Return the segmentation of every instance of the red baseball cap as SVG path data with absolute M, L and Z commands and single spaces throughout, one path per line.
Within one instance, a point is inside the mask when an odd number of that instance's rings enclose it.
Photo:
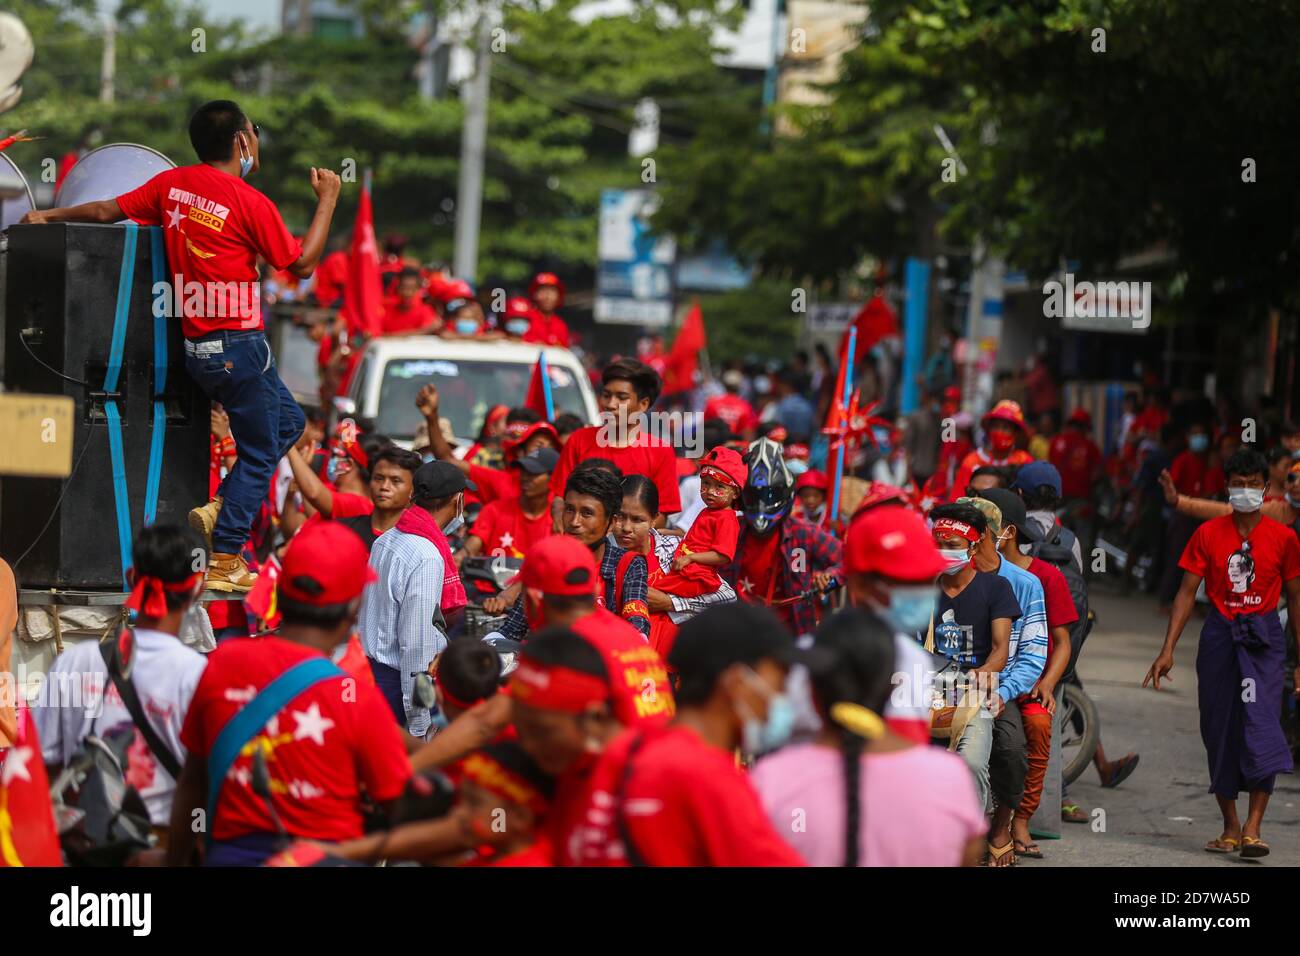
M 1086 426 L 1091 426 L 1092 420 L 1090 413 L 1084 408 L 1080 407 L 1075 409 L 1069 417 L 1068 422 L 1079 424 Z
M 742 490 L 748 477 L 748 470 L 740 454 L 736 451 L 723 445 L 719 445 L 712 449 L 701 459 L 700 468 L 701 475 L 713 470 L 715 478 L 720 474 L 729 483 Z
M 544 594 L 561 596 L 594 595 L 600 582 L 597 566 L 591 549 L 575 538 L 564 535 L 551 535 L 531 546 L 525 558 L 519 577 L 524 587 L 539 590 Z
M 508 426 L 507 435 L 502 441 L 502 450 L 507 461 L 513 461 L 517 454 L 530 439 L 540 432 L 548 434 L 553 441 L 556 449 L 560 448 L 563 443 L 557 431 L 549 421 L 537 421 L 528 425 L 516 436 L 512 434 L 516 425 Z
M 277 582 L 280 593 L 285 597 L 301 603 L 316 606 L 347 603 L 361 594 L 367 584 L 377 580 L 377 576 L 368 563 L 368 553 L 359 535 L 345 526 L 333 521 L 315 521 L 304 526 L 292 539 L 285 553 Z
M 853 519 L 847 532 L 844 549 L 844 567 L 849 574 L 872 573 L 903 581 L 923 582 L 932 580 L 945 569 L 946 563 L 934 545 L 931 533 L 923 519 L 910 509 L 899 506 L 883 506 L 861 513 Z
M 829 490 L 829 477 L 823 472 L 816 469 L 810 469 L 797 477 L 794 488 L 796 492 L 805 488 L 812 488 L 824 491 Z

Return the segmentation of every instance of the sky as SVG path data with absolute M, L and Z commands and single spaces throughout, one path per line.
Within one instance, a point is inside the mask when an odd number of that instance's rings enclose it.
M 280 20 L 281 6 L 280 0 L 200 0 L 203 7 L 216 17 L 222 19 L 242 19 L 252 28 L 278 28 Z

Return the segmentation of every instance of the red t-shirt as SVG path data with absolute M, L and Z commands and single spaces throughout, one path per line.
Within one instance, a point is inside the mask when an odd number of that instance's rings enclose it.
M 469 467 L 469 479 L 474 482 L 477 488 L 475 495 L 485 505 L 498 499 L 517 501 L 520 494 L 520 483 L 518 471 L 492 468 L 471 463 Z
M 530 328 L 522 337 L 523 342 L 549 345 L 569 348 L 571 339 L 570 332 L 565 322 L 556 314 L 545 315 L 540 313 L 531 320 Z
M 645 864 L 660 866 L 803 866 L 802 858 L 776 833 L 745 773 L 737 768 L 732 754 L 705 742 L 694 730 L 678 725 L 656 730 L 636 729 L 622 733 L 606 748 L 593 772 L 577 856 L 581 865 L 629 866 L 619 822 L 621 817 L 630 840 Z M 631 758 L 632 773 L 624 778 L 631 748 L 639 738 L 644 738 Z
M 364 495 L 342 492 L 335 490 L 332 493 L 332 517 L 336 519 L 373 514 L 374 510 L 373 500 Z
M 754 603 L 766 604 L 773 600 L 788 597 L 784 594 L 780 575 L 778 546 L 781 536 L 779 531 L 775 530 L 765 536 L 750 534 L 740 555 L 739 575 L 734 585 L 741 599 Z
M 1266 516 L 1262 518 L 1247 539 L 1243 541 L 1230 514 L 1208 520 L 1198 527 L 1184 551 L 1179 564 L 1180 568 L 1204 578 L 1207 594 L 1220 612 L 1228 619 L 1243 614 L 1275 611 L 1284 582 L 1300 576 L 1300 541 L 1290 528 Z
M 1063 498 L 1087 498 L 1091 491 L 1091 480 L 1102 458 L 1100 450 L 1090 438 L 1074 429 L 1067 429 L 1053 439 L 1050 445 L 1049 458 L 1060 474 Z
M 614 716 L 625 726 L 657 725 L 665 723 L 675 714 L 675 704 L 665 665 L 658 654 L 638 631 L 624 620 L 603 608 L 597 607 L 592 613 L 584 616 L 571 625 L 571 630 L 600 650 L 604 657 L 612 684 Z
M 469 533 L 482 539 L 485 554 L 509 557 L 524 557 L 533 544 L 552 533 L 552 521 L 549 505 L 536 517 L 527 517 L 518 499 L 498 498 L 484 505 Z
M 197 338 L 219 329 L 254 330 L 263 328 L 257 259 L 261 255 L 274 269 L 285 269 L 302 255 L 302 245 L 289 233 L 274 202 L 242 180 L 204 163 L 163 171 L 138 188 L 115 199 L 124 214 L 141 225 L 162 226 L 171 283 L 178 273 L 187 287 L 172 292 L 182 311 L 182 328 L 186 338 Z M 199 283 L 193 306 L 202 298 L 202 308 L 192 308 L 190 283 Z
M 331 305 L 343 296 L 349 269 L 349 257 L 347 252 L 338 250 L 324 257 L 315 272 L 315 294 L 318 302 L 325 306 Z
M 725 556 L 729 561 L 734 558 L 740 530 L 739 520 L 732 508 L 706 508 L 698 514 L 681 545 L 682 553 L 696 554 L 707 551 L 715 551 Z
M 758 421 L 751 404 L 738 395 L 728 394 L 710 398 L 706 403 L 703 413 L 704 420 L 719 419 L 725 422 L 733 434 L 739 435 L 746 431 L 757 427 Z
M 381 803 L 399 797 L 412 770 L 390 709 L 373 686 L 346 676 L 320 682 L 299 695 L 272 718 L 254 740 L 263 748 L 272 780 L 274 806 L 286 830 L 292 835 L 327 841 L 341 841 L 361 836 L 364 828 L 358 799 L 362 784 L 372 799 Z M 181 730 L 181 740 L 191 755 L 206 759 L 223 727 L 254 695 L 288 668 L 320 653 L 302 645 L 275 637 L 225 640 L 209 656 Z M 251 788 L 251 748 L 246 747 L 231 767 L 221 788 L 212 836 L 223 841 L 252 833 L 276 832 L 263 800 Z
M 1183 450 L 1173 461 L 1169 468 L 1171 478 L 1180 493 L 1193 497 L 1203 497 L 1207 495 L 1206 479 L 1210 470 L 1205 456 L 1196 454 L 1188 450 Z
M 645 436 L 644 432 L 639 432 L 637 444 L 624 448 L 603 446 L 597 442 L 603 426 L 587 426 L 572 433 L 564 444 L 559 461 L 551 477 L 551 493 L 557 497 L 563 497 L 565 484 L 570 474 L 581 462 L 590 458 L 603 458 L 611 461 L 620 468 L 625 476 L 637 474 L 650 478 L 656 485 L 659 495 L 660 511 L 666 515 L 678 512 L 681 508 L 676 472 L 676 459 L 671 445 Z
M 1078 614 L 1069 591 L 1069 586 L 1063 574 L 1051 564 L 1034 556 L 1028 569 L 1039 581 L 1043 588 L 1045 609 L 1048 627 L 1048 645 L 1047 654 L 1049 661 L 1054 645 L 1052 630 L 1058 626 L 1067 627 L 1078 620 Z M 1019 698 L 1022 714 L 1042 714 L 1047 712 L 1043 704 L 1028 699 L 1027 694 Z
M 428 328 L 436 324 L 438 320 L 436 313 L 427 305 L 414 299 L 404 305 L 398 300 L 392 300 L 386 304 L 382 321 L 382 333 L 392 334 L 415 331 Z

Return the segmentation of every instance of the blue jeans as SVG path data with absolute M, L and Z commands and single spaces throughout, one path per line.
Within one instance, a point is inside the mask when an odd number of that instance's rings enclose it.
M 263 332 L 224 330 L 193 340 L 186 340 L 186 370 L 209 398 L 220 403 L 229 417 L 231 433 L 237 448 L 237 460 L 218 491 L 224 502 L 213 532 L 213 551 L 233 555 L 241 551 L 262 501 L 266 498 L 278 463 L 299 438 L 305 428 L 305 415 L 278 376 L 273 355 Z
M 377 690 L 388 704 L 399 726 L 405 729 L 407 725 L 407 719 L 403 698 L 400 671 L 368 657 L 368 662 L 375 680 Z

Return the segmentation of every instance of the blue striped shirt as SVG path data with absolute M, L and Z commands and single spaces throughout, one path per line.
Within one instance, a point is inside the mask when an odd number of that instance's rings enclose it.
M 400 671 L 403 702 L 408 719 L 408 730 L 414 736 L 422 738 L 429 728 L 430 714 L 428 709 L 416 707 L 412 703 L 413 674 L 426 670 L 436 655 L 446 647 L 447 639 L 442 627 L 440 604 L 445 568 L 443 558 L 434 544 L 421 536 L 405 533 L 394 528 L 379 536 L 371 549 L 370 564 L 380 579 L 365 590 L 358 621 L 358 628 L 367 657 Z
M 1048 633 L 1044 594 L 1041 584 L 1036 576 L 999 556 L 1000 565 L 997 573 L 1008 581 L 1022 610 L 1021 616 L 1013 621 L 1008 652 L 1008 661 L 1000 675 L 998 693 L 1007 702 L 1029 692 L 1041 676 L 1047 662 Z

